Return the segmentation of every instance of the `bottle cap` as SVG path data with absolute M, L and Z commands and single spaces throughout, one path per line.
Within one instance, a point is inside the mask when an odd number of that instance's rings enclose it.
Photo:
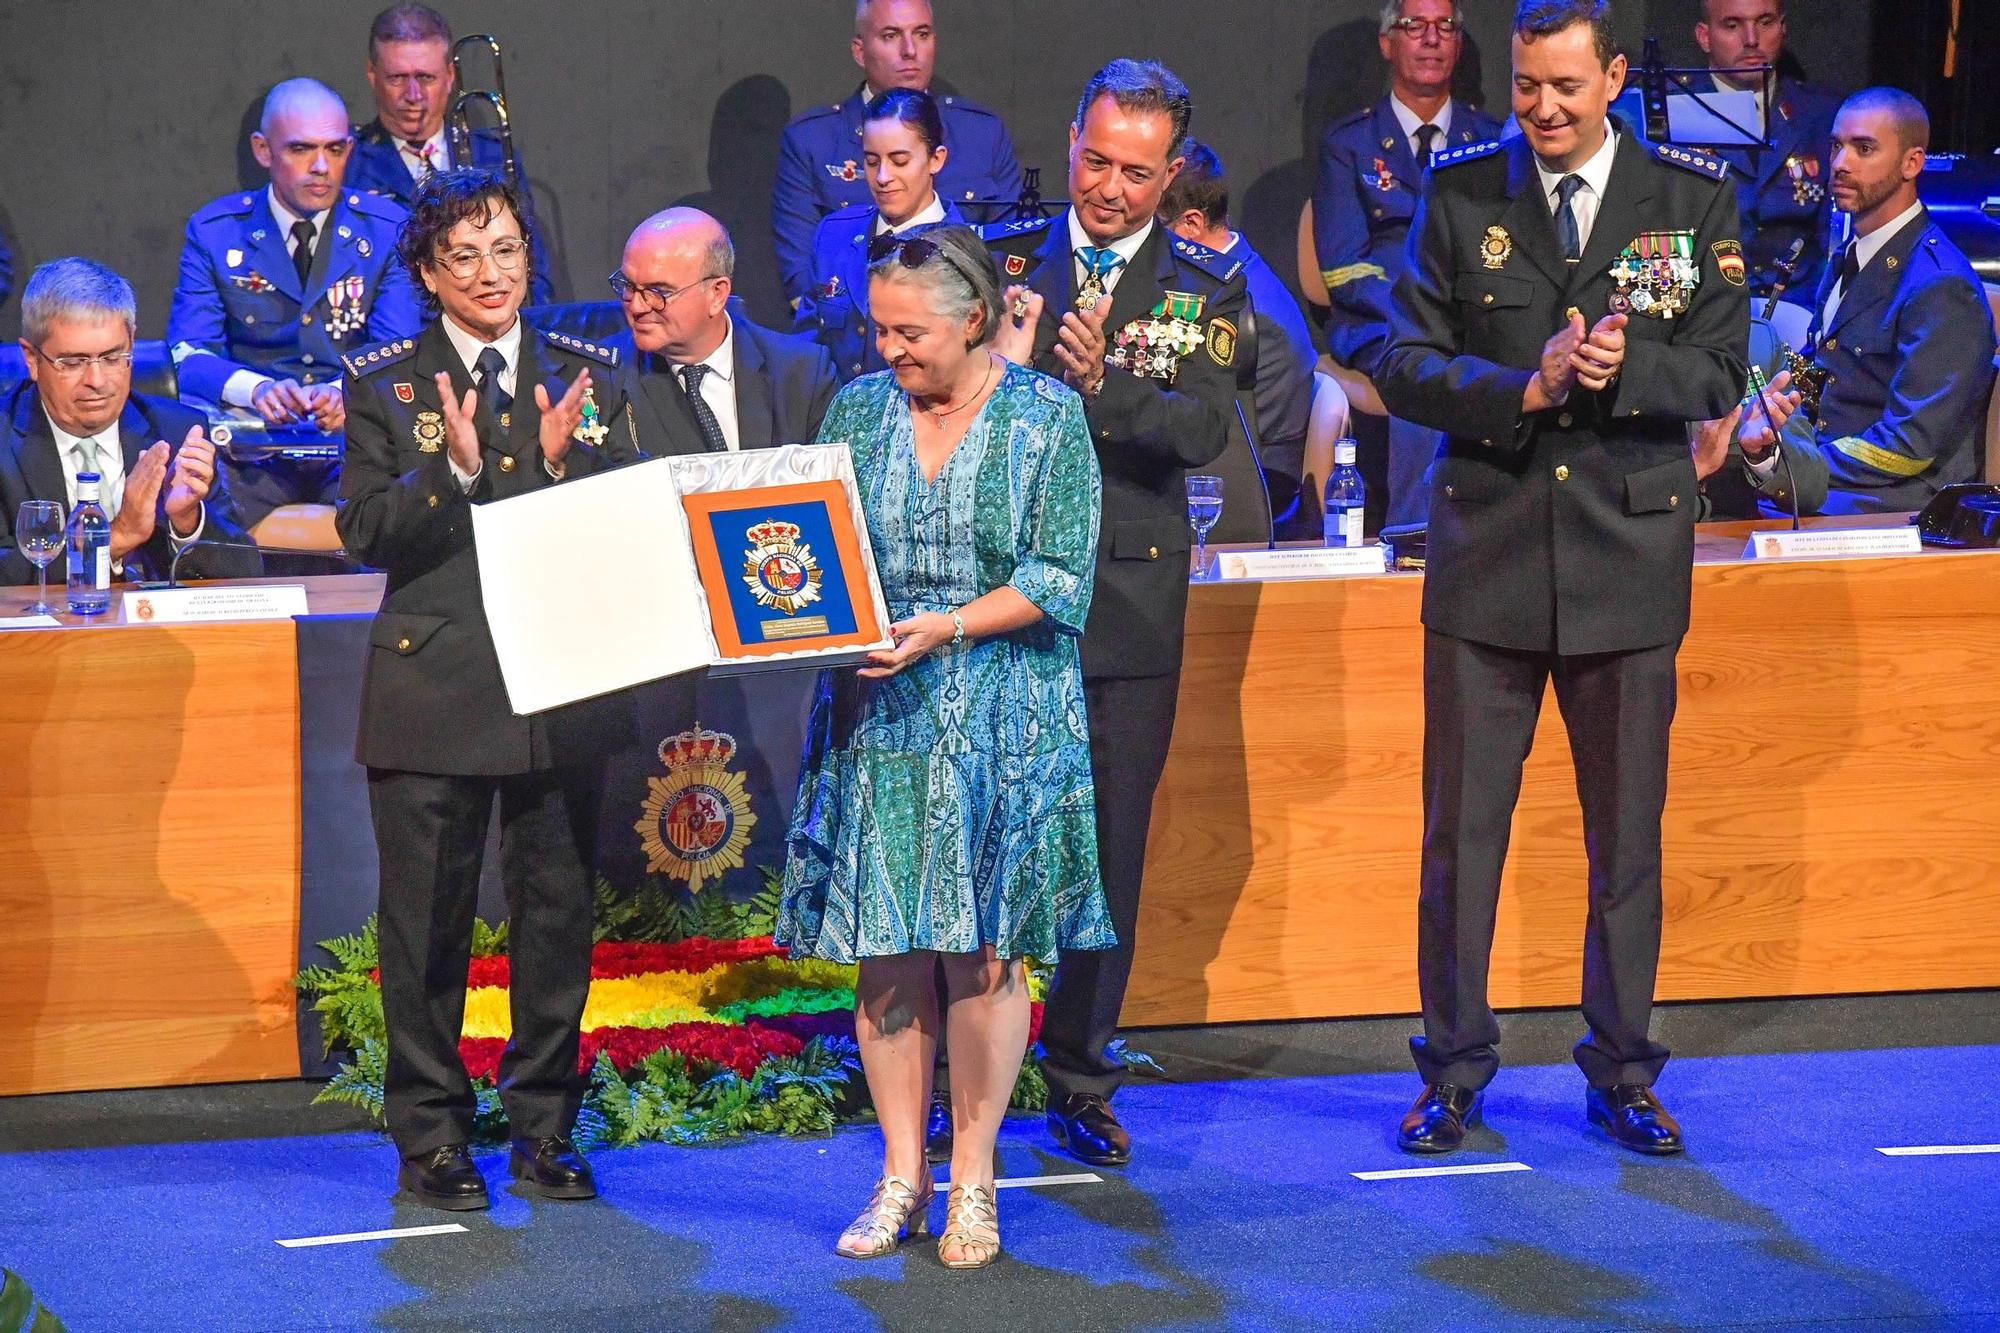
M 76 482 L 79 501 L 87 500 L 94 501 L 99 500 L 101 478 L 99 473 L 92 471 L 83 471 L 76 474 Z
M 1335 441 L 1335 459 L 1336 465 L 1354 465 L 1356 457 L 1356 443 L 1351 437 Z

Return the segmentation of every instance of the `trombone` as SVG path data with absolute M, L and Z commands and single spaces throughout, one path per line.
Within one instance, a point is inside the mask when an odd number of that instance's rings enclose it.
M 455 82 L 460 90 L 453 102 L 448 120 L 448 132 L 453 162 L 471 166 L 475 160 L 471 110 L 476 105 L 486 105 L 500 141 L 503 154 L 502 170 L 509 183 L 520 185 L 520 180 L 506 96 L 501 46 L 496 37 L 488 34 L 473 34 L 460 39 L 453 46 L 451 56 Z M 464 73 L 464 53 L 469 46 L 484 46 L 490 54 L 491 86 L 470 87 Z

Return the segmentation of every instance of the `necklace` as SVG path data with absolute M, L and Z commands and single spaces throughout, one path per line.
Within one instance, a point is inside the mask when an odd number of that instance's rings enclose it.
M 923 406 L 917 409 L 932 417 L 934 421 L 941 422 L 945 418 L 961 412 L 979 400 L 984 393 L 991 379 L 993 371 L 993 359 L 989 353 L 985 373 L 978 391 L 956 407 L 941 411 Z M 916 400 L 911 396 L 911 405 L 916 407 Z

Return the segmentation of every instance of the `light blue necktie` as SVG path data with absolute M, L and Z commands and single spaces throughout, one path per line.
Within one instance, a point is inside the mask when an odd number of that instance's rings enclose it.
M 1109 247 L 1083 246 L 1075 252 L 1084 267 L 1087 278 L 1095 278 L 1101 283 L 1125 263 L 1125 258 Z

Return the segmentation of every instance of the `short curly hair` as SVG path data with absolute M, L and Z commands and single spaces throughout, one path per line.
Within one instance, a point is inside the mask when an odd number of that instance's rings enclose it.
M 534 250 L 534 223 L 520 190 L 498 172 L 475 167 L 434 171 L 418 187 L 398 237 L 397 254 L 432 315 L 440 312 L 440 304 L 423 280 L 423 270 L 435 263 L 444 240 L 459 223 L 471 220 L 482 225 L 503 210 L 513 215 L 527 244 L 528 275 L 531 279 Z

